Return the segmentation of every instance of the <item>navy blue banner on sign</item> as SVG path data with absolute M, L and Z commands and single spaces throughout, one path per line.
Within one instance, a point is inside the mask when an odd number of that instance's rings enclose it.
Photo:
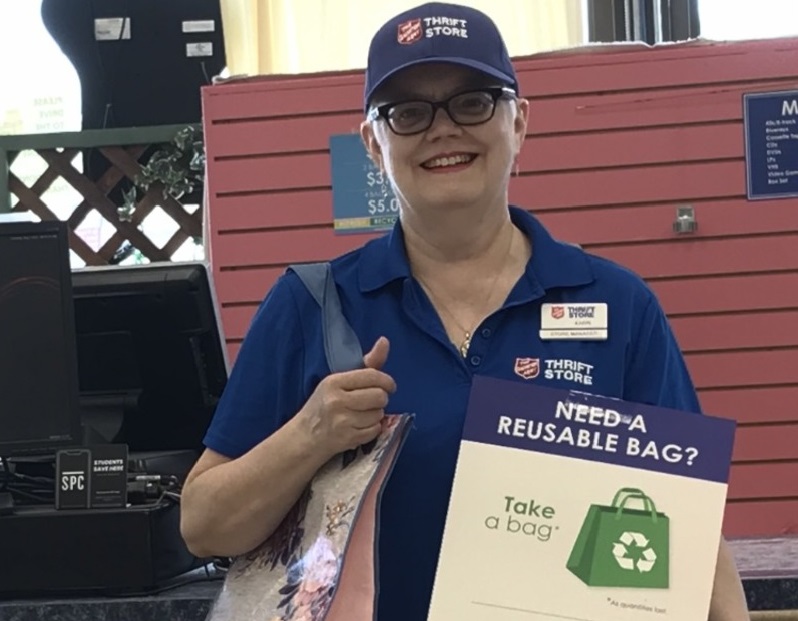
M 736 425 L 734 420 L 673 410 L 592 395 L 585 393 L 477 376 L 473 380 L 463 436 L 463 440 L 636 468 L 709 481 L 726 483 L 729 475 Z
M 358 134 L 333 135 L 330 139 L 330 151 L 332 180 L 334 229 L 336 234 L 369 233 L 390 230 L 396 222 L 399 213 L 398 202 L 386 177 L 371 161 Z
M 744 94 L 744 116 L 747 180 L 747 195 L 749 199 L 761 199 L 794 197 L 798 196 L 798 91 L 784 91 L 779 92 Z

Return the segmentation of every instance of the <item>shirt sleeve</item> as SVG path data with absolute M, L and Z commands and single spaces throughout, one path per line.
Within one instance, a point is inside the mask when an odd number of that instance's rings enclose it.
M 653 293 L 649 293 L 648 299 L 636 332 L 632 334 L 632 340 L 628 346 L 627 357 L 626 379 L 624 385 L 624 400 L 679 410 L 700 413 L 701 409 L 693 382 L 681 351 L 664 312 Z
M 302 407 L 306 399 L 303 377 L 305 348 L 300 314 L 287 277 L 283 276 L 274 286 L 256 311 L 236 359 L 226 386 L 204 439 L 205 446 L 229 458 L 236 458 L 248 451 L 279 428 Z

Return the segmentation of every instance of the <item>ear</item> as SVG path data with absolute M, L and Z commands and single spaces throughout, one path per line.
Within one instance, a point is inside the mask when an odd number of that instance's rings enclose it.
M 527 99 L 518 98 L 516 101 L 516 113 L 514 121 L 514 128 L 516 139 L 516 154 L 520 153 L 520 152 L 525 140 L 528 124 L 530 105 Z
M 371 160 L 380 170 L 384 169 L 382 162 L 382 155 L 381 148 L 375 134 L 373 124 L 368 121 L 362 121 L 360 128 L 360 135 L 366 150 Z

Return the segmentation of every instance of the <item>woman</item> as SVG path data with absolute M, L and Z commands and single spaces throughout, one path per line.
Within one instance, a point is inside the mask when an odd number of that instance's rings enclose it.
M 379 621 L 422 621 L 426 618 L 471 379 L 475 373 L 576 389 L 674 408 L 699 411 L 697 399 L 681 355 L 656 299 L 639 278 L 618 266 L 553 239 L 533 216 L 508 204 L 508 183 L 526 133 L 529 103 L 518 96 L 518 82 L 501 36 L 488 16 L 467 7 L 435 3 L 411 9 L 387 22 L 372 40 L 366 77 L 363 141 L 374 162 L 386 173 L 400 202 L 400 220 L 392 233 L 332 261 L 344 312 L 367 352 L 362 370 L 330 375 L 325 362 L 318 307 L 292 272 L 281 277 L 255 316 L 206 439 L 207 449 L 188 478 L 183 495 L 183 533 L 195 554 L 236 556 L 255 548 L 275 529 L 319 467 L 336 454 L 375 438 L 384 412 L 414 412 L 415 421 L 384 494 L 381 507 Z M 543 308 L 580 304 L 608 304 L 607 339 L 600 341 L 545 340 L 540 335 Z M 712 619 L 746 619 L 739 580 L 727 550 L 722 547 Z

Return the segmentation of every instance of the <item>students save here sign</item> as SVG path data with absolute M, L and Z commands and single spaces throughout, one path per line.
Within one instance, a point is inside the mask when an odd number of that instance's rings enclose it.
M 735 426 L 732 420 L 671 410 L 517 382 L 476 377 L 473 384 L 428 621 L 485 621 L 560 620 L 599 621 L 640 620 L 707 621 L 726 497 Z

